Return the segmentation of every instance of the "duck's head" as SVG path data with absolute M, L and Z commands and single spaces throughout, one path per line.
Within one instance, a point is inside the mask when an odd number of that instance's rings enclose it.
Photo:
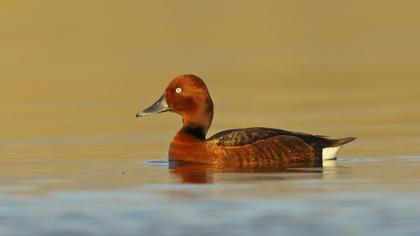
M 183 124 L 185 128 L 203 129 L 204 135 L 206 134 L 212 120 L 213 114 L 213 104 L 206 85 L 200 78 L 194 75 L 181 75 L 174 79 L 170 83 L 166 88 L 162 96 L 151 106 L 136 114 L 136 117 L 141 117 L 169 111 L 177 113 L 181 115 L 183 119 Z

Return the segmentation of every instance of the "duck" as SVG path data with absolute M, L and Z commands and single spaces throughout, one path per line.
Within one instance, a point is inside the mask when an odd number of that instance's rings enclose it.
M 207 138 L 207 133 L 211 125 L 214 112 L 214 106 L 208 89 L 204 81 L 194 74 L 185 74 L 177 77 L 171 81 L 159 99 L 150 106 L 136 114 L 137 118 L 165 112 L 171 112 L 179 114 L 182 118 L 182 128 L 175 134 L 169 147 L 168 158 L 170 162 L 196 163 L 225 166 L 270 167 L 321 167 L 324 160 L 334 160 L 342 146 L 356 139 L 355 137 L 332 139 L 326 136 L 309 134 L 273 128 L 258 127 L 231 129 L 222 131 Z

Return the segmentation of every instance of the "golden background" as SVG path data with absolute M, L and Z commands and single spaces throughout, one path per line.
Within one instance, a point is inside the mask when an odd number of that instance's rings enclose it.
M 89 140 L 112 140 L 101 144 L 119 153 L 142 150 L 141 144 L 121 147 L 111 141 L 116 137 L 153 137 L 145 142 L 152 144 L 157 138 L 161 144 L 153 156 L 164 158 L 171 138 L 181 124 L 178 115 L 165 114 L 136 120 L 135 113 L 149 105 L 160 96 L 165 86 L 179 74 L 194 73 L 206 81 L 215 103 L 215 118 L 209 134 L 228 128 L 265 126 L 340 137 L 355 136 L 360 138 L 340 152 L 348 156 L 387 156 L 419 154 L 420 150 L 420 122 L 419 95 L 420 55 L 419 4 L 415 1 L 355 1 L 348 2 L 300 0 L 296 1 L 201 1 L 2 1 L 0 12 L 0 99 L 1 103 L 0 132 L 3 153 L 23 156 L 76 140 L 89 148 Z M 54 150 L 55 154 L 69 152 Z

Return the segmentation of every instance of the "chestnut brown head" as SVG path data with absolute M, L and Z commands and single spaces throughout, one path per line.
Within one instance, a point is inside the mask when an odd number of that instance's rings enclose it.
M 163 112 L 170 111 L 180 114 L 182 116 L 184 127 L 202 127 L 206 133 L 212 121 L 213 113 L 213 104 L 206 85 L 200 78 L 194 75 L 181 75 L 173 80 L 166 88 L 164 94 L 152 105 L 141 112 L 136 114 L 137 117 L 141 117 L 155 114 Z

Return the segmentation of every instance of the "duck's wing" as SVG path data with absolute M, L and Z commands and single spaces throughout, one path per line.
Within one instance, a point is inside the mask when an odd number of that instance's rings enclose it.
M 329 139 L 325 136 L 308 134 L 277 129 L 257 127 L 252 128 L 238 129 L 227 130 L 220 132 L 214 135 L 207 140 L 212 141 L 217 143 L 217 145 L 226 147 L 239 146 L 250 144 L 260 140 L 266 139 L 277 136 L 291 136 L 299 138 L 309 145 L 316 145 L 320 147 L 325 147 L 334 146 L 338 140 Z M 344 140 L 340 142 L 344 145 Z

